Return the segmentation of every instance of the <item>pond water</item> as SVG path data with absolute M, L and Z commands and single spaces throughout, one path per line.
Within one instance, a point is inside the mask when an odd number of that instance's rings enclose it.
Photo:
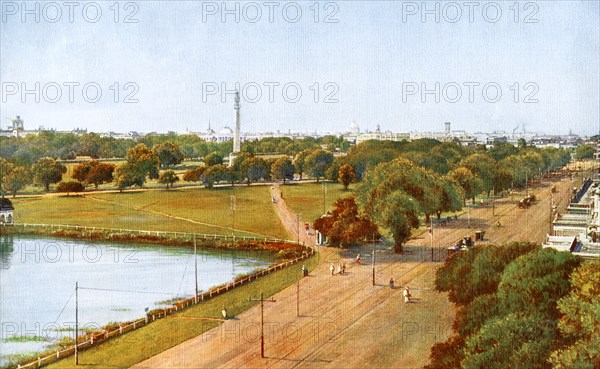
M 105 243 L 77 240 L 0 235 L 0 367 L 7 364 L 9 359 L 19 355 L 42 351 L 65 336 L 73 337 L 75 317 L 75 283 L 79 282 L 79 326 L 92 329 L 109 323 L 134 320 L 145 316 L 145 311 L 167 306 L 172 299 L 193 296 L 195 289 L 194 257 L 193 248 L 150 245 Z M 199 290 L 205 291 L 213 286 L 233 280 L 236 275 L 248 273 L 270 264 L 274 261 L 271 254 L 244 251 L 204 250 L 199 243 L 197 255 Z

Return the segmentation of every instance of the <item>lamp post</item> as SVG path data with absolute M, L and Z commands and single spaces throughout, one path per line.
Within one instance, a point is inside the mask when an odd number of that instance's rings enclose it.
M 322 184 L 323 196 L 323 214 L 327 213 L 326 212 L 326 188 L 324 180 Z
M 198 273 L 197 254 L 197 250 L 196 239 L 194 235 L 194 256 L 195 276 L 195 296 L 194 300 L 196 304 L 198 301 Z
M 79 366 L 79 362 L 78 357 L 79 359 L 78 350 L 78 328 L 79 324 L 78 313 L 78 282 L 76 282 L 75 295 L 76 297 L 75 322 L 75 364 Z
M 375 234 L 373 234 L 373 245 L 372 264 L 372 285 L 375 286 Z
M 235 195 L 232 195 L 230 198 L 230 203 L 231 201 L 230 207 L 232 211 L 232 236 L 235 241 L 235 225 L 236 205 L 237 200 Z
M 296 303 L 296 309 L 297 317 L 299 317 L 300 316 L 299 311 L 300 293 L 300 280 L 298 280 L 296 288 L 296 298 L 297 296 Z

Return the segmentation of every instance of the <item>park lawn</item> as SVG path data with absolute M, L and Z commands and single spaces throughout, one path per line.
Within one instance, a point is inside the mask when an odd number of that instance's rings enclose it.
M 301 277 L 300 265 L 298 264 L 260 278 L 248 284 L 234 289 L 198 305 L 159 320 L 138 330 L 127 333 L 120 337 L 109 341 L 80 353 L 79 358 L 79 366 L 75 365 L 74 355 L 47 366 L 47 368 L 79 368 L 84 367 L 89 369 L 120 368 L 127 368 L 149 358 L 215 327 L 222 323 L 211 320 L 201 320 L 196 318 L 221 318 L 221 309 L 225 305 L 230 315 L 235 316 L 245 311 L 258 302 L 248 301 L 250 297 L 256 298 L 262 291 L 266 299 L 271 296 L 298 281 Z M 314 270 L 318 264 L 318 254 L 306 260 L 304 264 L 310 270 Z M 257 352 L 259 347 L 257 343 Z
M 285 239 L 289 238 L 273 208 L 267 186 L 252 186 L 250 187 L 228 187 L 209 190 L 198 188 L 163 190 L 129 191 L 121 193 L 89 193 L 84 196 L 76 196 L 54 195 L 38 197 L 23 197 L 14 199 L 15 217 L 19 223 L 62 224 L 124 229 L 183 232 L 232 235 L 233 213 L 230 209 L 230 197 L 236 195 L 236 217 L 235 221 L 236 235 L 260 235 Z M 186 219 L 177 219 L 168 216 L 182 217 Z
M 229 228 L 233 226 L 233 212 L 231 208 L 231 197 L 235 196 L 236 201 L 235 222 L 235 228 L 249 233 L 285 239 L 289 238 L 273 208 L 268 186 L 241 186 L 231 187 L 227 186 L 212 189 L 196 188 L 135 192 L 97 194 L 92 196 L 99 199 L 116 202 L 148 211 L 155 211 L 204 223 L 213 224 Z M 220 229 L 219 234 L 231 234 L 231 229 Z
M 338 199 L 346 197 L 353 196 L 352 185 L 345 192 L 342 185 L 338 183 L 325 183 L 325 196 L 324 196 L 323 183 L 304 183 L 300 184 L 294 183 L 290 184 L 280 185 L 280 188 L 283 193 L 284 199 L 286 202 L 296 214 L 299 214 L 302 220 L 311 224 L 318 218 L 324 214 L 324 199 L 325 197 L 325 211 L 330 211 L 334 202 Z

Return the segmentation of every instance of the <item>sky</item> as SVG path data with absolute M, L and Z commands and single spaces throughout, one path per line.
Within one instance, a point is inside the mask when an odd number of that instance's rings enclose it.
M 345 132 L 355 120 L 362 131 L 380 129 L 393 132 L 442 131 L 446 122 L 452 122 L 452 129 L 479 132 L 524 130 L 537 133 L 593 135 L 600 133 L 600 6 L 598 1 L 515 2 L 511 1 L 398 1 L 248 2 L 152 1 L 30 2 L 0 0 L 0 78 L 1 82 L 0 125 L 4 130 L 14 116 L 21 115 L 28 130 L 41 126 L 62 130 L 82 128 L 95 132 L 197 132 L 234 126 L 234 90 L 240 89 L 242 132 Z

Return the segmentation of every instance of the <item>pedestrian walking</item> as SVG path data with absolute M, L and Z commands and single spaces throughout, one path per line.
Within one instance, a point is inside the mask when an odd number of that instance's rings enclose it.
M 361 260 L 360 254 L 359 253 L 356 257 L 355 262 L 355 264 L 360 264 L 360 260 Z
M 331 276 L 333 276 L 335 271 L 335 267 L 333 263 L 331 263 L 329 268 L 331 273 Z
M 345 274 L 346 267 L 346 263 L 344 262 L 342 265 L 342 274 Z
M 306 267 L 305 266 L 304 264 L 302 267 L 302 273 L 303 277 L 309 276 L 308 275 L 308 271 Z
M 338 274 L 341 274 L 339 275 L 343 274 L 342 269 L 343 271 L 342 266 L 342 264 L 340 263 L 338 267 Z
M 409 287 L 407 286 L 404 291 L 403 294 L 404 298 L 404 302 L 406 303 L 410 303 L 411 302 L 410 297 L 411 299 L 411 293 L 410 295 Z
M 395 283 L 393 278 L 390 278 L 389 285 L 391 289 L 394 289 L 394 285 Z

